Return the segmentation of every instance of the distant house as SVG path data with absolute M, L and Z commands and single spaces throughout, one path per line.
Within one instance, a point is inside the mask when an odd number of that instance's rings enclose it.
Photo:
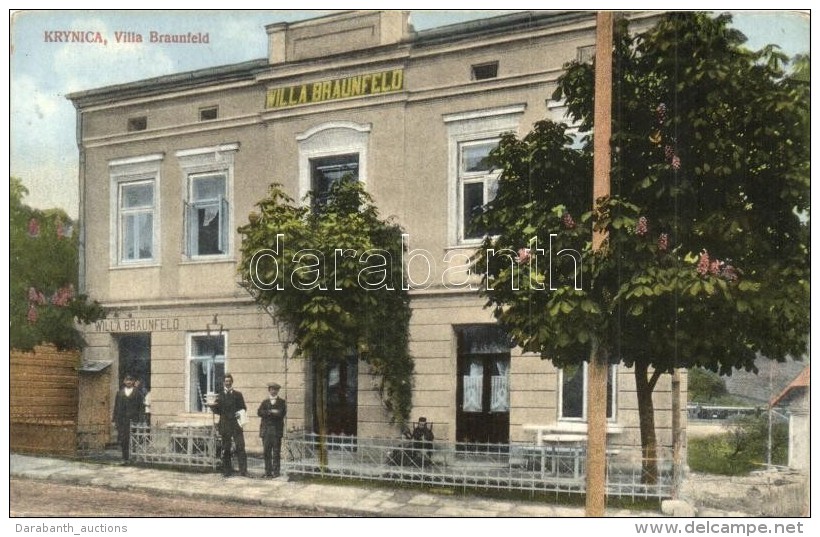
M 789 438 L 788 467 L 808 470 L 810 466 L 810 396 L 809 392 L 810 382 L 810 366 L 806 366 L 781 393 L 771 400 L 771 406 L 780 408 L 789 414 Z

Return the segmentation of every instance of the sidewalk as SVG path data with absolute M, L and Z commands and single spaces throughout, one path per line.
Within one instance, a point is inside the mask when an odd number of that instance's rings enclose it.
M 250 478 L 236 477 L 225 479 L 218 473 L 199 473 L 135 466 L 116 465 L 116 459 L 106 458 L 91 462 L 12 454 L 10 456 L 10 477 L 79 485 L 91 485 L 123 490 L 135 490 L 230 502 L 246 502 L 275 507 L 296 508 L 348 516 L 383 517 L 584 517 L 584 508 L 552 505 L 536 501 L 493 499 L 467 495 L 451 496 L 404 489 L 392 490 L 386 487 L 362 487 L 294 481 L 283 478 L 268 480 L 261 478 L 261 460 L 249 459 Z M 606 517 L 661 517 L 660 512 L 640 512 L 623 509 L 607 509 Z

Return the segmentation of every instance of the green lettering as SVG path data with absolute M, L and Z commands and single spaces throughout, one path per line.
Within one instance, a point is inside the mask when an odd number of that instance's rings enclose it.
M 392 82 L 391 87 L 393 91 L 397 91 L 402 89 L 403 85 L 403 70 L 399 69 L 392 72 Z
M 317 82 L 312 85 L 312 96 L 311 101 L 313 102 L 317 102 L 321 100 L 321 88 L 322 84 L 321 82 Z

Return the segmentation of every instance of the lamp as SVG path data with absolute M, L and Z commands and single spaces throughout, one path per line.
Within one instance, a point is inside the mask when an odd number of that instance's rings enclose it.
M 218 315 L 214 314 L 212 322 L 206 324 L 206 333 L 208 336 L 215 335 L 221 335 L 223 332 L 223 325 L 218 322 Z

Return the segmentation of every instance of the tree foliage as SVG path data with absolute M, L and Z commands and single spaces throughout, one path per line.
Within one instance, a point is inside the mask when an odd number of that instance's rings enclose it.
M 711 371 L 700 368 L 693 368 L 688 371 L 688 401 L 700 403 L 713 403 L 728 393 L 725 380 L 717 374 Z
M 25 205 L 22 200 L 29 193 L 19 178 L 11 177 L 10 182 L 9 230 L 10 234 L 10 291 L 9 304 L 10 348 L 28 351 L 41 344 L 52 344 L 61 350 L 82 348 L 85 342 L 75 323 L 89 323 L 104 317 L 104 312 L 96 301 L 90 302 L 86 296 L 75 294 L 78 283 L 78 240 L 71 219 L 60 208 L 41 211 Z
M 475 261 L 491 288 L 485 293 L 498 318 L 525 350 L 539 352 L 560 366 L 589 359 L 593 342 L 613 361 L 635 369 L 644 453 L 653 457 L 655 440 L 651 393 L 661 375 L 680 367 L 698 366 L 725 374 L 741 368 L 753 371 L 756 354 L 780 360 L 805 353 L 809 331 L 809 87 L 800 77 L 787 75 L 787 58 L 773 45 L 756 52 L 744 48 L 745 36 L 730 27 L 731 17 L 690 12 L 665 14 L 654 27 L 640 34 L 629 34 L 626 21 L 618 24 L 614 48 L 611 197 L 592 201 L 592 134 L 585 135 L 579 150 L 572 149 L 566 125 L 542 120 L 522 139 L 505 135 L 493 157 L 502 170 L 497 197 L 487 205 L 481 223 L 499 234 L 485 240 L 484 247 L 519 252 L 517 266 L 504 259 Z M 569 119 L 585 133 L 593 133 L 594 64 L 569 63 L 553 97 L 566 103 Z M 592 251 L 592 228 L 608 234 L 600 250 Z M 576 271 L 569 250 L 577 250 L 583 263 Z M 577 290 L 573 283 L 577 272 L 583 282 Z M 537 236 L 539 253 L 530 240 Z
M 383 401 L 395 422 L 402 423 L 408 420 L 412 404 L 413 361 L 409 353 L 409 296 L 403 279 L 402 262 L 402 229 L 394 223 L 381 219 L 369 196 L 358 181 L 341 180 L 333 184 L 326 200 L 304 204 L 296 204 L 278 184 L 271 185 L 268 196 L 257 204 L 259 210 L 250 215 L 250 222 L 238 230 L 243 237 L 240 271 L 244 283 L 260 305 L 274 307 L 277 318 L 293 327 L 298 352 L 310 358 L 319 372 L 354 352 L 381 378 L 380 391 Z

